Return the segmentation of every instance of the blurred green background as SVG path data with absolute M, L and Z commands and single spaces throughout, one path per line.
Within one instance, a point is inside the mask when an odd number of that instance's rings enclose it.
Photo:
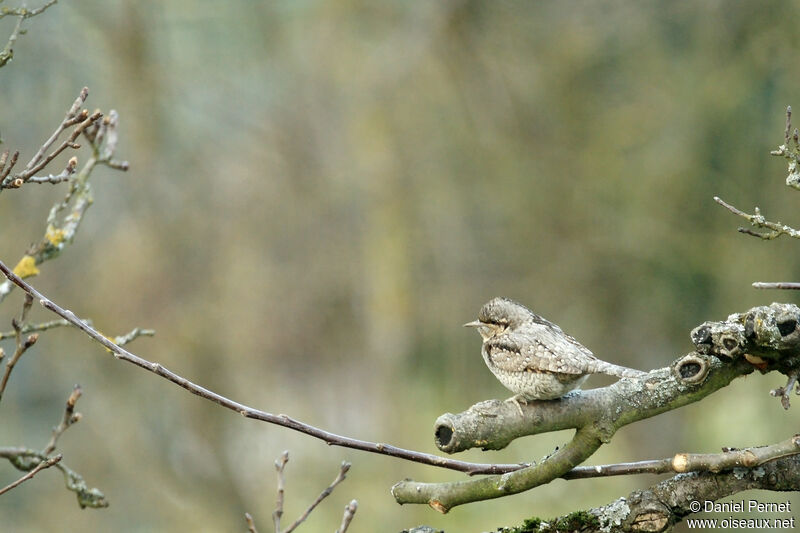
M 740 221 L 711 201 L 715 194 L 748 211 L 758 204 L 766 215 L 797 226 L 800 196 L 784 187 L 785 161 L 767 154 L 783 140 L 785 105 L 800 105 L 799 4 L 776 1 L 742 2 L 225 2 L 85 0 L 62 2 L 26 24 L 30 31 L 16 43 L 14 61 L 0 71 L 0 126 L 5 145 L 29 160 L 85 84 L 91 89 L 87 107 L 118 110 L 121 120 L 118 156 L 131 162 L 128 174 L 99 168 L 93 176 L 95 200 L 73 245 L 32 280 L 39 289 L 113 336 L 137 326 L 157 328 L 156 338 L 137 340 L 130 349 L 233 399 L 354 437 L 436 453 L 431 429 L 436 416 L 509 394 L 483 365 L 476 333 L 462 328 L 493 295 L 511 296 L 560 325 L 605 360 L 646 370 L 666 365 L 692 348 L 688 333 L 695 325 L 776 300 L 797 301 L 797 295 L 753 290 L 750 282 L 800 280 L 800 242 L 764 242 L 736 233 Z M 360 501 L 351 531 L 395 531 L 422 523 L 455 531 L 480 531 L 599 505 L 658 480 L 651 476 L 553 483 L 514 497 L 460 507 L 444 517 L 424 506 L 397 506 L 388 491 L 402 477 L 435 482 L 462 478 L 458 474 L 327 445 L 289 430 L 244 419 L 114 358 L 74 330 L 47 332 L 19 364 L 0 407 L 0 445 L 44 446 L 74 382 L 85 388 L 77 409 L 85 415 L 59 442 L 66 463 L 107 494 L 109 509 L 81 511 L 53 469 L 0 498 L 1 531 L 245 531 L 243 512 L 252 512 L 261 531 L 270 531 L 275 495 L 274 458 L 288 448 L 286 514 L 287 524 L 332 480 L 342 459 L 354 463 L 348 478 L 298 531 L 334 531 L 347 501 Z M 595 464 L 777 442 L 796 432 L 800 402 L 787 413 L 766 392 L 784 381 L 774 375 L 743 378 L 701 403 L 625 428 L 590 460 Z M 63 187 L 31 185 L 0 197 L 0 259 L 13 264 L 44 232 L 47 208 L 64 194 Z M 565 432 L 519 440 L 502 452 L 471 451 L 458 457 L 483 463 L 537 460 L 571 436 Z M 3 304 L 4 324 L 19 310 L 19 292 Z M 749 494 L 762 500 L 800 502 L 796 495 Z M 20 475 L 6 463 L 0 465 L 0 486 Z M 3 41 L 14 26 L 9 17 L 0 21 Z M 595 376 L 588 387 L 611 383 Z M 51 317 L 35 308 L 34 321 Z

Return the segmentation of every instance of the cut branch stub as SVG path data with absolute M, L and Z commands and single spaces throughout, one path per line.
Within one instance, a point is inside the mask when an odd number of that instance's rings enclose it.
M 691 339 L 700 354 L 721 356 L 730 359 L 734 359 L 742 354 L 743 347 L 747 344 L 746 331 L 742 323 L 725 321 L 723 322 L 706 322 L 692 330 Z
M 649 500 L 641 504 L 637 514 L 631 513 L 630 518 L 630 527 L 632 531 L 638 532 L 657 533 L 666 530 L 669 523 L 670 509 L 659 501 Z
M 768 306 L 755 307 L 745 313 L 731 314 L 726 321 L 706 322 L 691 331 L 691 338 L 699 353 L 721 356 L 733 359 L 746 354 L 760 357 L 768 361 L 778 361 L 784 359 L 782 355 L 800 353 L 800 329 L 797 324 L 800 320 L 800 308 L 794 304 L 774 303 Z M 780 368 L 768 366 L 760 370 L 765 371 Z
M 793 304 L 782 304 L 774 303 L 769 306 L 756 307 L 750 310 L 745 316 L 746 331 L 752 328 L 752 347 L 748 347 L 749 352 L 767 359 L 775 359 L 775 351 L 783 354 L 800 352 L 800 330 L 797 326 L 800 319 L 800 308 Z
M 473 448 L 480 448 L 484 450 L 497 450 L 505 448 L 510 442 L 522 436 L 566 429 L 573 429 L 589 424 L 598 419 L 605 409 L 605 405 L 598 405 L 597 399 L 588 397 L 584 394 L 573 393 L 559 401 L 531 401 L 522 406 L 523 414 L 513 403 L 496 400 L 488 400 L 474 405 L 465 412 L 457 414 L 445 413 L 436 420 L 434 430 L 434 442 L 440 450 L 451 454 Z
M 690 353 L 677 361 L 673 366 L 673 373 L 678 380 L 689 384 L 695 384 L 702 383 L 705 378 L 708 374 L 709 368 L 709 360 L 707 356 L 695 353 Z

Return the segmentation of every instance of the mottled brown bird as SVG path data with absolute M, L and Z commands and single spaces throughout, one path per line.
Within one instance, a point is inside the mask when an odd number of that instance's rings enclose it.
M 467 327 L 475 327 L 483 339 L 482 355 L 488 367 L 504 386 L 516 394 L 508 400 L 519 406 L 519 402 L 560 398 L 568 392 L 579 387 L 591 374 L 602 373 L 622 378 L 641 376 L 643 372 L 605 362 L 596 358 L 591 352 L 572 337 L 564 333 L 560 327 L 537 315 L 522 305 L 511 300 L 497 297 L 491 300 L 481 308 L 477 320 L 463 325 Z

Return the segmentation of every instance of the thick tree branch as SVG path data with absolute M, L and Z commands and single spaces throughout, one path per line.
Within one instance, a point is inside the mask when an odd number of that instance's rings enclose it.
M 594 453 L 603 443 L 607 443 L 619 427 L 699 400 L 730 383 L 734 378 L 752 371 L 752 365 L 743 360 L 729 365 L 715 358 L 691 354 L 674 362 L 673 367 L 655 370 L 639 378 L 624 379 L 609 387 L 574 393 L 559 400 L 529 402 L 522 414 L 506 402 L 484 402 L 459 415 L 445 414 L 437 420 L 435 438 L 440 449 L 452 453 L 470 448 L 499 449 L 518 437 L 576 427 L 577 431 L 572 441 L 539 464 L 511 473 L 474 480 L 434 484 L 403 481 L 393 487 L 392 492 L 398 503 L 426 503 L 440 512 L 446 512 L 454 506 L 475 501 L 499 497 L 528 490 L 563 476 Z M 699 361 L 698 371 L 687 379 L 679 377 L 684 364 L 695 364 Z
M 578 430 L 571 441 L 559 449 L 539 464 L 501 475 L 486 476 L 481 478 L 447 483 L 421 483 L 408 480 L 400 482 L 393 486 L 391 492 L 399 504 L 411 503 L 426 503 L 439 512 L 445 513 L 457 505 L 515 494 L 549 482 L 569 471 L 593 454 L 603 443 L 603 430 L 593 426 L 587 425 Z
M 554 533 L 558 531 L 570 531 L 616 533 L 666 532 L 688 515 L 703 510 L 706 503 L 728 497 L 742 491 L 756 489 L 775 491 L 800 491 L 800 453 L 787 457 L 782 457 L 754 468 L 733 468 L 717 473 L 709 471 L 680 474 L 643 490 L 638 490 L 605 506 L 546 520 L 536 518 L 528 519 L 524 527 L 500 529 L 505 533 L 536 531 L 540 533 Z
M 532 401 L 522 408 L 522 414 L 514 405 L 497 400 L 482 402 L 459 414 L 445 413 L 435 423 L 435 442 L 442 451 L 453 453 L 473 448 L 500 450 L 516 439 L 525 436 L 567 429 L 579 429 L 593 424 L 604 431 L 606 441 L 622 426 L 692 403 L 725 386 L 738 376 L 751 372 L 754 368 L 746 362 L 738 365 L 725 364 L 718 359 L 695 354 L 690 354 L 675 361 L 672 366 L 654 370 L 641 377 L 623 379 L 607 387 L 572 393 L 556 401 Z M 698 360 L 704 365 L 705 375 L 700 383 L 678 378 L 676 370 L 687 364 L 695 364 Z

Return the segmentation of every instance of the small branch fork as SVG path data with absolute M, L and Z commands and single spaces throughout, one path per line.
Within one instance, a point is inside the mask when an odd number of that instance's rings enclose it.
M 784 235 L 794 238 L 800 238 L 800 231 L 782 223 L 769 221 L 762 215 L 758 207 L 754 207 L 754 214 L 750 215 L 727 203 L 720 198 L 715 196 L 713 200 L 734 214 L 747 220 L 754 226 L 758 228 L 765 228 L 771 231 L 766 232 L 758 232 L 742 227 L 738 228 L 739 232 L 766 240 L 772 240 Z
M 40 241 L 29 248 L 15 268 L 16 273 L 24 278 L 38 274 L 38 265 L 59 255 L 66 245 L 72 242 L 85 213 L 93 201 L 89 178 L 96 165 L 105 165 L 118 170 L 128 170 L 128 162 L 114 159 L 118 136 L 117 130 L 119 117 L 116 111 L 112 110 L 105 117 L 99 109 L 91 113 L 82 107 L 88 96 L 88 88 L 83 88 L 59 125 L 22 170 L 11 173 L 19 158 L 19 151 L 11 153 L 7 150 L 0 154 L 0 192 L 6 189 L 17 189 L 28 183 L 68 183 L 69 189 L 63 200 L 56 202 L 49 212 L 45 234 Z M 81 148 L 76 141 L 82 136 L 89 144 L 92 154 L 78 171 L 78 157 L 71 157 L 62 172 L 56 175 L 34 176 L 66 150 Z M 0 303 L 10 292 L 13 285 L 6 281 L 0 285 Z M 64 140 L 57 142 L 66 131 L 72 129 Z
M 97 489 L 87 487 L 82 477 L 61 463 L 62 455 L 53 456 L 59 439 L 66 430 L 81 419 L 81 414 L 75 411 L 75 406 L 82 393 L 80 386 L 76 384 L 67 400 L 61 421 L 53 430 L 50 440 L 43 450 L 39 451 L 23 448 L 0 448 L 0 457 L 9 460 L 14 467 L 27 473 L 17 481 L 0 490 L 0 494 L 8 491 L 36 475 L 41 470 L 55 465 L 63 473 L 68 490 L 75 491 L 80 507 L 104 507 L 108 505 L 102 492 Z M 12 318 L 12 332 L 6 336 L 13 335 L 16 341 L 16 350 L 5 365 L 5 370 L 0 381 L 0 401 L 8 384 L 11 373 L 21 357 L 38 340 L 38 332 L 23 336 L 37 327 L 28 327 L 27 318 L 33 302 L 32 295 L 26 294 L 19 318 Z M 51 326 L 38 324 L 38 330 L 47 329 Z M 3 351 L 0 347 L 0 362 L 4 357 Z
M 59 319 L 49 321 L 36 324 L 25 323 L 21 327 L 21 334 L 45 331 L 49 329 L 60 327 L 69 326 L 70 324 L 65 320 Z M 16 331 L 12 329 L 12 330 L 4 332 L 0 332 L 0 341 L 16 335 Z
M 751 226 L 765 231 L 756 231 L 752 229 L 742 227 L 738 228 L 738 232 L 765 240 L 773 240 L 785 235 L 791 238 L 800 238 L 800 230 L 794 228 L 785 224 L 768 220 L 762 215 L 759 208 L 755 207 L 752 215 L 741 210 L 715 196 L 713 200 L 732 213 L 748 221 Z M 788 162 L 788 173 L 786 179 L 786 185 L 795 189 L 800 189 L 800 133 L 797 128 L 792 128 L 791 118 L 792 110 L 789 105 L 786 112 L 786 124 L 784 138 L 785 143 L 769 153 L 774 156 L 784 157 Z M 800 290 L 800 283 L 794 282 L 753 282 L 752 287 L 760 289 Z
M 18 160 L 19 155 L 18 151 L 13 152 L 10 157 L 7 150 L 0 155 L 0 189 L 17 189 L 33 178 L 35 173 L 41 170 L 67 148 L 76 149 L 81 147 L 75 141 L 83 132 L 102 117 L 102 113 L 98 110 L 91 114 L 85 109 L 80 109 L 88 96 L 88 89 L 84 88 L 67 112 L 65 117 L 53 133 L 42 145 L 33 157 L 21 171 L 11 175 L 11 172 Z M 59 177 L 45 180 L 39 179 L 34 181 L 45 182 L 49 181 L 56 183 L 66 180 L 75 172 L 77 164 L 77 158 L 71 158 Z M 69 136 L 51 151 L 47 153 L 63 132 L 72 127 L 76 126 Z
M 332 493 L 336 486 L 344 480 L 351 466 L 350 463 L 345 462 L 341 464 L 339 472 L 334 480 L 288 528 L 282 530 L 280 524 L 283 512 L 285 484 L 284 475 L 284 470 L 289 458 L 289 452 L 285 450 L 275 462 L 275 467 L 277 474 L 277 491 L 276 508 L 272 515 L 275 533 L 291 533 L 299 526 L 324 499 Z M 336 533 L 345 533 L 355 513 L 357 506 L 356 500 L 352 500 L 345 508 L 341 525 Z M 245 513 L 245 519 L 250 533 L 258 533 L 253 518 L 249 513 Z
M 24 7 L 14 8 L 5 8 L 0 11 L 0 20 L 6 16 L 17 16 L 17 22 L 6 44 L 0 52 L 0 68 L 6 65 L 13 57 L 13 47 L 19 35 L 25 33 L 21 29 L 21 25 L 24 20 L 40 14 L 57 2 L 57 0 L 49 0 L 39 8 L 33 9 L 28 9 Z
M 40 462 L 31 470 L 26 474 L 14 482 L 0 489 L 0 495 L 5 493 L 18 486 L 24 482 L 34 477 L 38 472 L 54 465 L 61 461 L 63 455 L 59 454 L 49 458 Z
M 60 462 L 62 455 L 50 456 L 55 450 L 59 439 L 66 430 L 82 418 L 80 413 L 75 412 L 75 406 L 82 393 L 82 388 L 76 384 L 66 402 L 64 413 L 58 426 L 54 427 L 50 440 L 43 450 L 39 451 L 21 447 L 0 448 L 0 458 L 6 459 L 16 468 L 28 474 L 2 491 L 10 490 L 32 476 L 41 469 L 54 466 L 60 470 L 64 476 L 67 489 L 76 493 L 79 505 L 83 508 L 87 507 L 96 508 L 108 507 L 108 502 L 100 489 L 88 487 L 81 476 Z
M 798 383 L 798 370 L 794 368 L 794 370 L 787 372 L 787 382 L 784 386 L 771 390 L 770 393 L 773 397 L 779 397 L 781 402 L 782 407 L 786 410 L 788 410 L 790 406 L 790 396 L 793 389 L 796 389 L 796 394 L 800 395 L 800 383 Z
M 34 333 L 23 339 L 22 334 L 22 330 L 33 301 L 31 295 L 26 295 L 23 305 L 22 311 L 19 319 L 12 319 L 12 324 L 16 341 L 16 348 L 14 353 L 6 364 L 5 372 L 0 380 L 0 400 L 1 400 L 11 374 L 16 364 L 24 353 L 38 341 L 38 334 Z M 4 353 L 0 347 L 0 362 L 4 357 Z
M 76 413 L 74 410 L 76 402 L 82 394 L 82 390 L 80 385 L 75 385 L 72 392 L 68 398 L 66 403 L 66 407 L 59 425 L 53 428 L 51 439 L 45 448 L 42 452 L 43 455 L 50 455 L 56 448 L 57 442 L 61 435 L 72 425 L 80 421 L 82 417 L 81 413 Z

